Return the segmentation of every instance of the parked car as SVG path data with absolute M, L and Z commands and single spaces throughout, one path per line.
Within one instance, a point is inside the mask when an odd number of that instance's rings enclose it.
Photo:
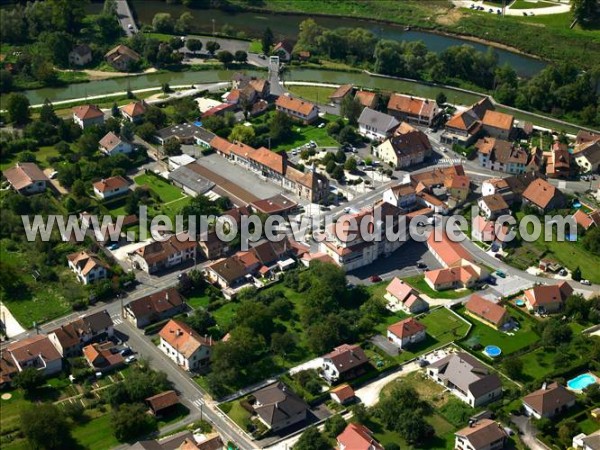
M 423 262 L 422 263 L 421 261 L 417 263 L 417 268 L 422 269 L 427 269 L 428 265 Z
M 326 124 L 324 123 L 326 122 L 323 122 L 319 124 L 318 127 L 319 128 L 324 128 Z
M 115 243 L 110 245 L 107 248 L 112 251 L 117 250 L 115 249 L 119 248 L 119 244 Z
M 582 279 L 581 281 L 580 279 L 580 283 L 584 285 L 589 285 L 587 286 L 591 285 L 591 282 L 590 281 L 586 279 Z
M 382 280 L 380 276 L 376 275 L 372 275 L 370 278 L 370 281 L 375 283 L 377 282 L 381 282 Z
M 503 257 L 500 253 L 496 253 L 495 255 L 494 253 L 494 257 L 500 260 L 504 259 L 503 258 Z
M 506 274 L 501 270 L 497 270 L 496 273 L 497 276 L 501 278 L 506 278 Z
M 125 363 L 129 364 L 137 360 L 137 359 L 136 355 L 130 355 L 132 356 L 128 356 L 125 360 Z

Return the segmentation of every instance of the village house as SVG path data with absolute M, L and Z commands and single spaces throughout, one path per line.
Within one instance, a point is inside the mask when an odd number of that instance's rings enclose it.
M 180 404 L 179 398 L 176 391 L 172 390 L 168 390 L 152 396 L 145 399 L 145 403 L 149 406 L 149 412 L 155 416 L 162 416 L 169 413 L 170 411 L 174 410 L 175 407 Z M 185 448 L 183 449 L 180 448 L 180 450 L 186 450 Z
M 346 97 L 352 95 L 355 87 L 351 84 L 345 84 L 340 86 L 328 97 L 332 104 L 340 105 Z
M 188 430 L 185 430 L 162 438 L 150 440 L 145 440 L 139 441 L 127 448 L 130 450 L 223 450 L 227 449 L 218 433 L 199 434 L 195 434 Z
M 600 169 L 600 136 L 596 136 L 594 139 L 576 144 L 573 150 L 573 157 L 576 163 L 579 167 L 581 173 L 585 173 L 598 172 Z
M 580 433 L 573 437 L 572 442 L 572 447 L 577 450 L 598 450 L 600 447 L 600 429 L 586 435 L 585 433 Z M 599 410 L 600 408 L 595 408 Z M 599 417 L 594 417 L 597 419 Z
M 351 386 L 347 383 L 343 383 L 335 388 L 331 389 L 330 394 L 331 398 L 337 403 L 341 405 L 346 405 L 356 400 L 355 392 Z
M 358 130 L 359 134 L 367 138 L 380 141 L 391 137 L 400 123 L 397 119 L 390 115 L 368 108 L 364 108 L 361 113 L 358 119 Z
M 504 246 L 509 232 L 509 227 L 503 224 L 500 229 L 493 220 L 488 221 L 483 216 L 478 215 L 472 219 L 472 237 L 480 242 L 491 243 L 494 248 L 494 246 L 500 248 Z
M 104 310 L 82 317 L 61 326 L 51 331 L 48 336 L 53 345 L 62 356 L 67 358 L 77 356 L 81 354 L 82 345 L 96 341 L 106 340 L 110 338 L 114 335 L 114 325 L 109 313 L 105 309 Z
M 298 204 L 297 203 L 281 194 L 277 194 L 268 198 L 255 201 L 250 204 L 251 209 L 255 212 L 260 214 L 286 216 L 297 208 Z
M 176 124 L 157 131 L 155 136 L 161 145 L 171 139 L 177 139 L 182 144 L 194 144 L 199 145 L 205 148 L 210 148 L 210 140 L 214 139 L 215 135 L 209 131 L 192 123 L 184 123 L 182 124 Z
M 489 136 L 500 139 L 509 140 L 513 132 L 514 118 L 512 115 L 507 114 L 492 110 L 487 110 L 482 119 L 483 130 Z
M 504 178 L 494 178 L 484 181 L 482 185 L 482 196 L 486 196 L 496 194 L 502 195 L 506 202 L 510 205 L 517 201 L 519 201 L 523 193 L 531 183 L 538 178 L 538 174 L 534 172 L 527 172 L 519 175 L 515 175 Z
M 11 365 L 2 367 L 1 379 L 6 383 L 5 376 L 10 384 L 10 381 L 15 374 L 21 372 L 27 368 L 33 368 L 41 372 L 44 376 L 48 376 L 56 374 L 62 371 L 62 358 L 60 354 L 53 345 L 48 337 L 44 335 L 35 335 L 30 337 L 11 343 L 3 350 L 3 358 L 10 362 Z
M 131 260 L 134 267 L 142 270 L 150 274 L 161 270 L 165 270 L 187 261 L 195 261 L 197 254 L 197 243 L 186 232 L 175 235 L 171 235 L 164 240 L 151 242 L 145 246 L 140 248 L 129 254 Z
M 288 40 L 284 40 L 277 43 L 274 47 L 272 51 L 273 54 L 279 57 L 280 61 L 287 62 L 291 61 L 294 46 L 293 42 Z
M 85 44 L 79 44 L 74 47 L 69 53 L 68 58 L 70 65 L 83 66 L 91 62 L 93 57 L 91 48 Z
M 487 96 L 472 105 L 469 109 L 456 113 L 445 125 L 445 130 L 441 137 L 441 142 L 447 144 L 458 144 L 467 147 L 479 137 L 483 131 L 483 127 L 482 120 L 488 110 L 492 110 L 495 108 Z
M 462 175 L 454 175 L 456 176 L 447 177 L 444 181 L 444 188 L 446 189 L 448 196 L 459 204 L 464 203 L 467 199 L 470 192 L 470 180 L 468 176 Z
M 568 178 L 571 174 L 571 155 L 566 145 L 556 142 L 555 142 L 551 151 L 549 152 L 544 152 L 542 156 L 545 162 L 545 170 L 547 178 Z
M 565 205 L 565 198 L 561 191 L 549 183 L 545 180 L 538 178 L 529 184 L 529 185 L 522 195 L 523 204 L 530 206 L 542 213 L 561 208 Z
M 506 308 L 480 296 L 476 294 L 472 294 L 468 301 L 465 304 L 466 314 L 494 328 L 499 329 L 510 320 L 510 316 Z
M 508 436 L 501 425 L 496 421 L 489 419 L 481 419 L 469 424 L 470 425 L 460 430 L 455 433 L 455 450 L 499 450 L 504 448 L 508 440 Z
M 406 95 L 395 93 L 391 95 L 387 105 L 388 113 L 395 117 L 400 121 L 412 123 L 419 125 L 431 126 L 436 118 L 441 112 L 437 104 L 434 100 L 418 98 Z
M 169 288 L 164 290 L 150 294 L 146 296 L 132 301 L 124 306 L 123 313 L 123 317 L 131 322 L 138 328 L 143 328 L 153 323 L 170 318 L 182 312 L 186 309 L 186 305 L 182 296 L 175 288 Z
M 553 313 L 557 312 L 561 309 L 564 302 L 574 291 L 572 287 L 565 281 L 555 285 L 539 285 L 525 291 L 524 296 L 525 303 L 528 310 L 535 313 L 544 314 Z
M 43 192 L 46 190 L 49 179 L 35 163 L 17 163 L 15 166 L 5 170 L 3 174 L 13 189 L 20 194 L 28 195 Z
M 346 426 L 343 432 L 336 437 L 337 446 L 336 450 L 384 450 L 383 446 L 373 438 L 373 432 L 361 424 L 355 423 L 351 423 Z
M 375 92 L 369 91 L 360 90 L 356 92 L 355 97 L 363 107 L 374 109 L 377 104 L 377 95 Z
M 600 209 L 598 209 L 589 213 L 584 212 L 582 209 L 578 209 L 572 216 L 576 222 L 578 226 L 582 228 L 583 230 L 587 230 L 594 226 L 600 226 Z
M 416 206 L 417 200 L 415 187 L 410 184 L 398 184 L 384 191 L 383 196 L 383 201 L 402 209 L 407 210 L 412 210 Z
M 416 314 L 427 311 L 429 309 L 429 305 L 426 301 L 422 299 L 417 291 L 413 289 L 410 285 L 396 277 L 395 276 L 386 288 L 386 293 L 384 297 L 388 302 L 388 307 L 393 310 L 401 310 L 404 312 L 411 314 Z
M 523 406 L 527 415 L 537 419 L 546 418 L 551 418 L 558 414 L 562 413 L 575 405 L 576 399 L 575 395 L 557 382 L 551 383 L 544 383 L 541 389 L 535 391 L 527 395 L 523 399 Z
M 92 126 L 97 125 L 103 125 L 105 120 L 104 113 L 98 107 L 94 105 L 89 104 L 78 106 L 73 108 L 73 120 L 78 126 L 84 130 Z
M 301 122 L 306 125 L 313 123 L 314 121 L 318 119 L 318 108 L 312 103 L 286 95 L 280 95 L 276 101 L 276 110 L 285 114 L 292 118 Z
M 120 176 L 116 176 L 105 179 L 103 179 L 92 184 L 95 195 L 103 200 L 111 199 L 118 196 L 123 195 L 129 192 L 129 183 L 124 177 Z
M 94 343 L 87 345 L 83 348 L 83 355 L 88 364 L 95 372 L 106 373 L 115 370 L 124 366 L 125 362 L 123 356 L 118 351 L 112 341 L 107 341 L 100 343 Z
M 337 347 L 330 353 L 323 355 L 322 370 L 321 375 L 328 383 L 333 384 L 343 381 L 346 381 L 361 375 L 366 371 L 369 364 L 369 360 L 362 348 L 358 345 L 343 344 Z
M 284 188 L 292 192 L 300 198 L 310 201 L 312 203 L 318 203 L 326 199 L 330 192 L 330 186 L 329 179 L 325 176 L 311 169 L 306 168 L 303 172 L 288 164 L 286 169 Z
M 427 367 L 427 375 L 435 381 L 448 389 L 458 398 L 472 407 L 477 407 L 499 399 L 502 395 L 502 385 L 500 380 L 496 374 L 492 374 L 487 367 L 470 354 L 463 352 L 457 352 L 449 355 L 433 363 Z
M 76 275 L 78 280 L 85 285 L 87 285 L 96 281 L 107 278 L 108 274 L 108 267 L 105 263 L 98 259 L 96 255 L 88 253 L 87 250 L 70 254 L 67 257 L 69 267 Z
M 509 206 L 504 199 L 500 194 L 492 194 L 494 195 L 483 196 L 478 199 L 478 205 L 484 217 L 488 220 L 494 220 L 504 215 L 510 215 L 510 210 Z
M 406 123 L 402 123 L 397 129 L 394 136 L 384 142 L 374 149 L 374 154 L 385 162 L 389 164 L 396 169 L 400 169 L 421 163 L 432 155 L 432 146 L 426 134 Z
M 525 172 L 528 160 L 528 154 L 522 149 L 513 146 L 513 144 L 505 140 L 495 138 L 485 137 L 478 140 L 474 147 L 478 150 L 478 159 L 481 166 L 488 169 L 513 174 L 519 174 Z
M 329 238 L 319 243 L 319 251 L 330 256 L 338 266 L 343 267 L 348 271 L 371 264 L 380 257 L 391 254 L 406 242 L 406 230 L 407 224 L 402 222 L 401 217 L 405 212 L 390 203 L 381 202 L 371 207 L 365 208 L 357 213 L 350 215 L 342 215 L 337 222 L 328 226 L 325 231 Z M 362 227 L 366 227 L 373 234 L 374 240 L 358 232 Z M 386 239 L 386 232 L 388 236 L 393 233 L 399 237 L 398 239 Z
M 119 71 L 129 71 L 135 68 L 137 63 L 141 60 L 140 55 L 125 45 L 119 45 L 104 54 L 106 62 Z
M 123 117 L 133 123 L 138 123 L 142 121 L 147 110 L 147 106 L 146 102 L 142 100 L 143 101 L 135 101 L 121 107 L 121 112 Z
M 426 338 L 426 327 L 422 324 L 412 317 L 410 317 L 401 321 L 391 325 L 387 329 L 387 339 L 399 348 L 403 349 L 414 344 L 424 341 Z
M 458 242 L 451 241 L 445 232 L 441 237 L 441 239 L 437 239 L 434 232 L 431 232 L 427 240 L 427 245 L 430 251 L 436 259 L 444 268 L 425 272 L 425 281 L 431 288 L 437 291 L 451 289 L 468 288 L 473 286 L 481 279 L 487 278 L 488 272 L 483 268 L 473 263 L 473 259 L 470 253 Z
M 205 232 L 201 234 L 198 243 L 200 251 L 204 257 L 208 260 L 212 260 L 223 257 L 229 250 L 229 247 L 227 242 L 220 239 L 219 238 L 216 231 L 214 229 Z
M 159 348 L 172 360 L 186 371 L 197 373 L 207 371 L 210 363 L 210 358 L 213 344 L 212 337 L 203 337 L 182 321 L 171 319 L 159 332 L 160 341 Z
M 299 423 L 307 419 L 309 407 L 303 400 L 288 387 L 280 382 L 276 382 L 253 393 L 254 401 L 252 406 L 260 421 L 270 430 L 275 432 Z
M 254 96 L 261 99 L 265 99 L 269 97 L 270 93 L 270 85 L 269 81 L 265 79 L 247 75 L 239 72 L 233 75 L 232 80 L 232 88 L 243 92 L 243 91 L 249 87 L 254 91 Z
M 133 148 L 131 144 L 117 135 L 111 131 L 106 134 L 99 142 L 99 148 L 101 152 L 109 156 L 112 156 L 118 154 L 128 154 L 132 152 Z

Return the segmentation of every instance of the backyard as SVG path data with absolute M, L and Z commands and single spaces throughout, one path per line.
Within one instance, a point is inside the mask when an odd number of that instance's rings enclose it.
M 184 195 L 179 188 L 175 187 L 156 175 L 147 173 L 147 174 L 140 175 L 134 178 L 134 182 L 139 186 L 146 186 L 158 195 L 164 204 L 178 200 L 184 197 Z
M 312 86 L 288 85 L 288 89 L 293 95 L 312 102 L 324 104 L 329 102 L 329 96 L 337 89 L 328 87 Z
M 41 146 L 38 150 L 33 152 L 36 158 L 37 164 L 38 162 L 42 169 L 51 166 L 48 162 L 48 158 L 55 157 L 59 156 L 59 153 L 54 146 Z M 15 165 L 18 161 L 18 154 L 10 155 L 10 157 L 6 158 L 4 153 L 0 159 L 0 170 L 4 171 L 5 170 Z
M 466 315 L 466 309 L 462 305 L 457 311 L 460 315 L 464 317 L 472 323 L 472 327 L 467 337 L 460 342 L 469 347 L 477 343 L 484 348 L 488 345 L 496 345 L 501 349 L 503 355 L 508 355 L 536 343 L 540 339 L 533 329 L 536 321 L 527 314 L 509 306 L 508 309 L 511 316 L 519 322 L 519 331 L 512 331 L 513 335 L 508 334 L 497 330 L 472 317 Z

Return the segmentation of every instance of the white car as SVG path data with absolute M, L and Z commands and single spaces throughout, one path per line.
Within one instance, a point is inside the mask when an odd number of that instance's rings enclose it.
M 128 24 L 128 29 L 132 30 L 133 29 L 133 25 L 132 24 Z
M 591 285 L 591 282 L 590 281 L 586 279 L 582 279 L 581 281 L 580 279 L 580 283 L 584 285 L 589 285 L 587 286 Z
M 125 363 L 129 364 L 137 360 L 137 356 L 136 355 L 132 355 L 125 358 Z

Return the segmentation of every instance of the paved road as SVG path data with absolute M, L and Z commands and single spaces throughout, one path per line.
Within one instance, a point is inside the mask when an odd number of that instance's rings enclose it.
M 120 24 L 128 38 L 139 31 L 137 26 L 133 18 L 133 15 L 129 7 L 127 0 L 116 0 L 117 14 L 118 19 Z

